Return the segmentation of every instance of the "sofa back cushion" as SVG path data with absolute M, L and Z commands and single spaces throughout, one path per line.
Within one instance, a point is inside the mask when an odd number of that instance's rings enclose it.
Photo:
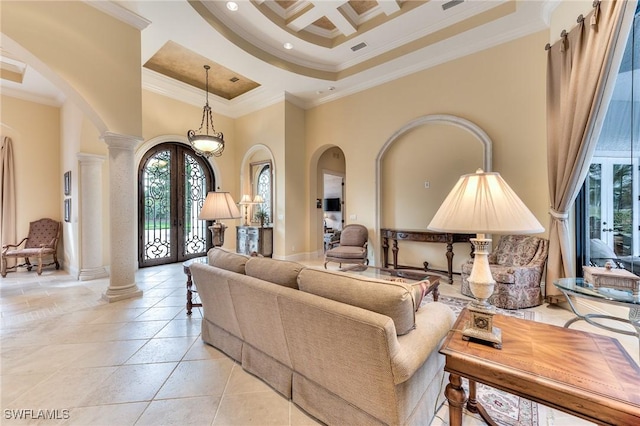
M 208 263 L 213 266 L 233 272 L 245 274 L 245 266 L 249 258 L 248 256 L 229 251 L 220 247 L 214 247 L 208 251 Z
M 404 283 L 356 276 L 344 273 L 328 271 L 318 269 L 304 268 L 298 276 L 298 285 L 300 290 L 308 293 L 315 294 L 333 300 L 362 308 L 390 317 L 394 323 L 397 335 L 402 335 L 407 333 L 415 327 L 415 314 L 413 294 L 411 288 Z
M 269 258 L 259 257 L 252 257 L 246 262 L 245 269 L 246 275 L 266 281 L 288 287 L 296 289 L 298 288 L 297 278 L 299 273 L 304 267 L 304 266 L 296 262 L 277 260 Z

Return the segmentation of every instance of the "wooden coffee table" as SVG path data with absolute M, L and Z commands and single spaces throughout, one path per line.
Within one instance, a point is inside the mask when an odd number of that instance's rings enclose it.
M 497 349 L 482 343 L 463 340 L 461 331 L 469 317 L 468 311 L 465 307 L 439 351 L 446 356 L 445 371 L 450 372 L 449 383 L 444 391 L 449 403 L 450 426 L 462 425 L 462 409 L 466 403 L 469 411 L 479 413 L 487 423 L 494 424 L 476 399 L 475 386 L 479 382 L 562 411 L 598 424 L 625 425 L 640 425 L 640 368 L 616 339 L 589 333 L 501 315 L 494 316 L 494 325 L 502 329 L 503 349 Z M 461 384 L 461 376 L 469 379 L 469 397 L 468 401 Z

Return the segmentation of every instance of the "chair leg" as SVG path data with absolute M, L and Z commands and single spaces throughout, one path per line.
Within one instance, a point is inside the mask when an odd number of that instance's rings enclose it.
M 33 266 L 31 264 L 29 258 L 25 257 L 25 265 L 27 265 L 27 270 L 30 271 L 31 271 Z
M 0 274 L 3 278 L 6 277 L 7 273 L 7 261 L 6 257 L 2 256 L 0 267 Z
M 60 269 L 60 265 L 57 258 L 57 254 L 55 253 L 53 254 L 54 258 L 54 259 L 56 270 L 59 270 Z
M 37 274 L 37 275 L 41 275 L 42 271 L 42 255 L 38 256 Z

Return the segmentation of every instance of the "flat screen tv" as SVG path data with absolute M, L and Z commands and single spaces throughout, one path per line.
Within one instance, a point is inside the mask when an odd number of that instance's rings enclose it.
M 341 207 L 340 198 L 325 198 L 324 201 L 323 206 L 323 210 L 325 211 L 336 212 L 341 211 Z

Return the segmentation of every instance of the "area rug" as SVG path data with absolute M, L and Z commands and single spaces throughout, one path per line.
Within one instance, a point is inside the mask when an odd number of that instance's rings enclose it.
M 504 426 L 538 426 L 541 418 L 544 425 L 546 421 L 546 407 L 521 397 L 504 392 L 490 387 L 480 383 L 477 383 L 477 398 L 493 420 L 499 425 Z M 455 297 L 440 295 L 439 301 L 451 307 L 454 312 L 459 315 L 463 308 L 468 305 L 469 300 Z M 531 320 L 535 320 L 535 312 L 520 310 L 506 310 L 497 308 L 497 313 Z M 468 381 L 463 378 L 463 386 L 468 396 Z M 431 303 L 429 300 L 425 300 L 423 304 Z

